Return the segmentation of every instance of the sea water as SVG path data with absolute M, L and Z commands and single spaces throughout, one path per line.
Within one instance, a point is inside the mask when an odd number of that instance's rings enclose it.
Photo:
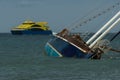
M 108 52 L 102 56 L 101 60 L 80 59 L 74 58 L 64 58 L 50 57 L 46 55 L 45 56 L 45 52 L 44 48 L 45 44 L 51 37 L 52 36 L 34 35 L 18 35 L 4 34 L 0 34 L 0 80 L 120 80 L 120 53 L 112 52 Z M 116 48 L 120 49 L 120 36 L 113 41 L 112 45 Z

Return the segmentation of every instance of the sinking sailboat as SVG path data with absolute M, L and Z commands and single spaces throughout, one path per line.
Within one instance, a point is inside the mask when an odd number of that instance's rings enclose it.
M 87 41 L 84 41 L 81 37 L 80 35 L 74 34 L 76 35 L 71 35 L 68 29 L 64 29 L 60 32 L 54 35 L 53 36 L 46 44 L 45 47 L 46 53 L 48 56 L 61 57 L 75 57 L 79 58 L 94 59 L 100 59 L 102 54 L 105 53 L 105 50 L 110 50 L 109 43 L 109 41 L 103 39 L 109 31 L 113 28 L 119 23 L 120 23 L 120 11 L 114 16 L 101 28 Z

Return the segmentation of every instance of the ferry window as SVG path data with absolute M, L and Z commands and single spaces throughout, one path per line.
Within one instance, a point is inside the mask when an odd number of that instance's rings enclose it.
M 32 25 L 34 26 L 30 26 L 33 27 L 42 27 L 39 25 Z

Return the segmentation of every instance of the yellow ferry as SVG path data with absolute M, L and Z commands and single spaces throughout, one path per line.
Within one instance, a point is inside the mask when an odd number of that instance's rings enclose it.
M 52 34 L 52 32 L 49 27 L 47 22 L 34 22 L 30 20 L 26 20 L 26 21 L 16 27 L 11 29 L 11 33 L 14 34 L 46 34 L 44 35 Z

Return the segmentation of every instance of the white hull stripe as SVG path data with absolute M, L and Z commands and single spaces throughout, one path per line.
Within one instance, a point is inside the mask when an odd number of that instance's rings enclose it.
M 52 45 L 48 43 L 46 44 L 49 45 L 60 57 L 63 57 Z
M 80 50 L 84 52 L 85 54 L 86 52 L 86 51 L 72 43 L 65 39 L 59 36 L 55 35 L 53 35 L 67 42 L 76 47 Z

